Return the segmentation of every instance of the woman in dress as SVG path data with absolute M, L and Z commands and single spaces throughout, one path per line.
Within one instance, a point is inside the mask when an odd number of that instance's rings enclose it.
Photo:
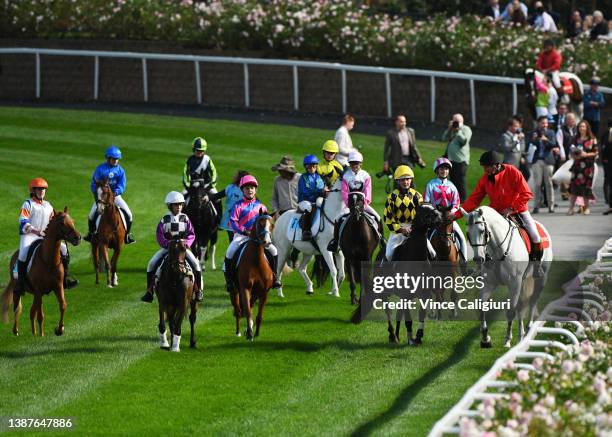
M 577 130 L 577 134 L 570 148 L 570 152 L 574 162 L 571 168 L 572 176 L 569 190 L 571 195 L 568 215 L 574 215 L 574 205 L 578 205 L 582 214 L 586 215 L 590 214 L 589 204 L 594 203 L 595 197 L 592 190 L 595 167 L 595 162 L 598 154 L 597 145 L 597 139 L 592 133 L 589 123 L 583 119 L 578 125 Z

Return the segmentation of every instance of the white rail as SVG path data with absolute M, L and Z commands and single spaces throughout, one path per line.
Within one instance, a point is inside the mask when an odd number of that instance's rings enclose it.
M 588 315 L 582 311 L 583 304 L 587 301 L 591 304 L 601 308 L 602 301 L 600 295 L 591 291 L 589 287 L 579 287 L 579 289 L 567 290 L 564 296 L 548 304 L 542 312 L 540 318 L 544 320 L 557 320 L 572 324 L 577 328 L 576 335 L 569 330 L 544 326 L 545 322 L 541 321 L 535 322 L 522 341 L 496 360 L 491 369 L 474 384 L 465 394 L 462 398 L 443 418 L 438 421 L 429 433 L 429 437 L 437 437 L 449 434 L 459 434 L 460 430 L 458 423 L 462 417 L 475 417 L 481 415 L 478 411 L 471 409 L 474 403 L 487 397 L 496 397 L 507 396 L 503 393 L 491 393 L 486 391 L 492 388 L 503 388 L 510 387 L 514 384 L 497 380 L 497 373 L 506 367 L 510 363 L 514 363 L 517 368 L 524 368 L 533 370 L 533 366 L 524 362 L 515 363 L 518 360 L 532 359 L 538 356 L 548 359 L 551 355 L 538 351 L 529 351 L 530 348 L 542 349 L 544 347 L 557 348 L 564 350 L 568 347 L 560 341 L 535 339 L 549 335 L 562 336 L 569 342 L 576 345 L 583 329 L 583 325 L 576 321 L 570 321 L 567 317 L 555 316 L 556 311 L 567 315 L 571 311 L 578 313 L 584 313 L 589 321 Z M 609 272 L 610 262 L 605 259 L 612 256 L 612 239 L 611 237 L 597 253 L 597 260 L 579 275 L 580 279 L 592 276 L 597 273 Z
M 201 105 L 205 94 L 201 87 L 201 62 L 212 63 L 243 64 L 244 107 L 251 106 L 250 95 L 249 65 L 263 65 L 292 68 L 293 78 L 293 109 L 299 111 L 299 68 L 312 68 L 341 71 L 341 107 L 343 114 L 348 111 L 347 92 L 347 72 L 357 72 L 383 74 L 385 79 L 386 114 L 389 118 L 393 115 L 391 75 L 404 76 L 422 76 L 430 78 L 430 122 L 436 122 L 436 78 L 469 80 L 471 125 L 476 125 L 476 101 L 475 82 L 484 82 L 512 85 L 512 113 L 516 113 L 518 105 L 517 86 L 523 84 L 523 79 L 465 73 L 399 68 L 378 67 L 324 62 L 307 61 L 215 56 L 201 56 L 195 55 L 81 50 L 73 50 L 34 48 L 0 48 L 0 54 L 31 54 L 35 56 L 35 95 L 37 99 L 41 98 L 41 56 L 74 56 L 94 58 L 93 99 L 99 99 L 99 58 L 117 58 L 140 59 L 142 64 L 144 102 L 148 102 L 147 60 L 184 61 L 194 62 L 195 90 L 197 102 Z M 612 95 L 612 87 L 600 87 L 601 92 Z

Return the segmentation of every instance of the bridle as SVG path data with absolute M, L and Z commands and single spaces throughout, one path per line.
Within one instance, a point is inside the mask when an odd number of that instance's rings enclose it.
M 263 215 L 263 214 L 256 219 L 255 226 L 255 237 L 250 239 L 257 244 L 262 245 L 266 243 L 263 239 L 261 238 L 271 234 L 269 229 L 267 227 L 260 224 L 260 221 L 268 221 L 273 220 L 271 216 L 267 214 Z
M 487 222 L 482 214 L 482 210 L 477 210 L 478 214 L 481 218 L 481 220 L 475 220 L 470 213 L 469 225 L 477 225 L 484 224 L 484 243 L 475 243 L 471 241 L 469 231 L 466 236 L 470 244 L 473 248 L 478 247 L 486 247 L 491 240 L 491 232 Z M 508 243 L 502 257 L 499 261 L 503 261 L 508 255 L 511 247 L 512 239 L 514 234 L 513 230 L 518 228 L 511 220 L 507 219 L 506 220 L 509 226 L 505 236 L 503 240 L 496 247 L 501 250 L 505 243 L 508 239 Z
M 350 213 L 357 221 L 363 216 L 364 212 L 364 202 L 363 202 L 364 197 L 363 193 L 357 192 L 353 192 L 349 194 L 352 201 L 352 205 Z M 362 202 L 357 203 L 359 198 L 361 198 Z
M 181 260 L 179 256 L 175 261 L 169 255 L 169 265 L 172 271 L 178 273 L 184 276 L 188 273 L 186 257 Z M 182 239 L 173 239 L 171 243 L 174 247 L 173 250 L 180 253 L 185 252 L 186 254 L 186 247 L 184 251 L 180 248 L 180 252 L 177 246 L 181 243 Z

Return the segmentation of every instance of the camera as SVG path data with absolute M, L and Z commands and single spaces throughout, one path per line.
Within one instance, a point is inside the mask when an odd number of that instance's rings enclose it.
M 458 129 L 459 127 L 459 122 L 457 121 L 453 121 L 451 126 L 452 126 L 453 129 Z

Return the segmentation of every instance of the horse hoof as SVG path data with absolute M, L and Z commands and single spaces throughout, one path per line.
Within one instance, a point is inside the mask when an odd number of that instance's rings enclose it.
M 492 345 L 491 341 L 481 341 L 480 343 L 480 347 L 484 349 L 487 349 L 492 347 Z
M 393 344 L 397 344 L 399 342 L 397 336 L 396 338 L 395 334 L 390 334 L 389 337 L 389 343 Z
M 310 296 L 314 294 L 314 291 L 310 290 L 306 290 L 306 295 L 309 295 Z
M 108 284 L 107 287 L 109 288 L 113 288 L 113 285 L 112 284 Z
M 237 337 L 241 337 L 242 336 L 240 332 L 238 332 L 235 334 Z
M 179 348 L 175 349 L 173 348 L 172 347 L 171 352 L 175 352 L 176 353 L 180 352 L 180 349 Z
M 340 296 L 339 292 L 337 291 L 332 291 L 328 293 L 329 296 L 339 298 Z
M 409 338 L 408 339 L 408 345 L 411 347 L 415 347 L 419 346 L 419 343 L 415 342 L 417 341 L 411 337 Z
M 504 347 L 507 348 L 511 348 L 512 346 L 511 340 L 507 340 L 504 344 Z
M 280 289 L 277 290 L 277 295 L 279 298 L 283 298 L 285 297 L 282 290 Z
M 63 335 L 64 331 L 64 327 L 63 326 L 59 326 L 55 328 L 55 332 L 54 330 L 56 336 L 60 336 Z
M 195 349 L 197 348 L 195 340 L 194 342 L 190 342 L 190 348 Z

